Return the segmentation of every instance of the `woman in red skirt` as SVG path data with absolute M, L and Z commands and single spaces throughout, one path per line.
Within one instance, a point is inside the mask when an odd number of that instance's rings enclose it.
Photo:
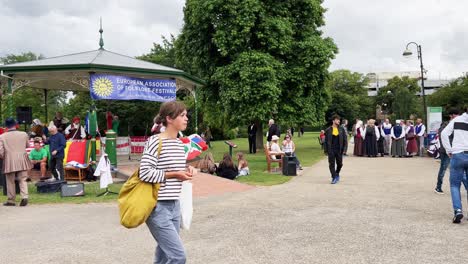
M 417 153 L 418 149 L 417 144 L 415 130 L 414 125 L 412 120 L 408 120 L 407 123 L 406 137 L 407 143 L 407 156 L 412 158 L 413 154 Z

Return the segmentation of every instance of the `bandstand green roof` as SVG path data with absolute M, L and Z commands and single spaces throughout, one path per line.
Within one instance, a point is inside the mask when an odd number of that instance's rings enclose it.
M 0 70 L 3 71 L 3 75 L 13 77 L 13 91 L 24 86 L 52 90 L 65 90 L 84 91 L 89 90 L 89 73 L 105 73 L 130 76 L 134 77 L 151 78 L 175 79 L 179 89 L 184 88 L 191 90 L 203 84 L 202 80 L 186 73 L 181 70 L 141 60 L 106 50 L 102 48 L 101 49 L 32 61 L 5 65 L 0 65 Z M 1 81 L 6 82 L 5 77 Z

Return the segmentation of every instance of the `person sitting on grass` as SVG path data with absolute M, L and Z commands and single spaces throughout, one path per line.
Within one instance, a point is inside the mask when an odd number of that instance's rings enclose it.
M 44 180 L 51 177 L 46 177 L 47 165 L 48 154 L 46 149 L 45 149 L 41 146 L 41 142 L 39 140 L 35 139 L 34 144 L 34 149 L 30 152 L 29 157 L 33 165 L 33 169 L 36 170 L 40 170 L 41 174 L 40 180 Z
M 211 174 L 213 174 L 216 172 L 217 168 L 216 163 L 215 165 L 214 159 L 212 153 L 208 152 L 200 162 L 198 168 L 199 166 L 200 172 Z
M 245 158 L 243 153 L 242 152 L 238 152 L 237 154 L 238 166 L 238 170 L 239 172 L 238 176 L 245 176 L 250 174 L 250 173 L 247 160 Z
M 232 158 L 229 154 L 225 153 L 224 156 L 217 169 L 217 175 L 224 178 L 228 179 L 233 180 L 237 177 L 238 173 L 237 169 L 234 165 Z
M 281 159 L 282 154 L 284 154 L 284 152 L 282 152 L 280 147 L 278 144 L 279 137 L 275 135 L 273 135 L 271 139 L 271 144 L 270 149 L 271 159 L 275 160 L 280 159 Z

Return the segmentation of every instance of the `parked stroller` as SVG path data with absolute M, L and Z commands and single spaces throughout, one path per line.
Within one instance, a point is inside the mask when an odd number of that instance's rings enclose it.
M 436 159 L 440 158 L 440 151 L 439 153 L 440 145 L 439 137 L 440 136 L 436 135 L 433 140 L 430 141 L 429 144 L 427 151 L 428 155 L 433 158 Z

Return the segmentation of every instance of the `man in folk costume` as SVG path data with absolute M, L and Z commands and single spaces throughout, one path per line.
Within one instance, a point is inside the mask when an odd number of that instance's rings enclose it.
M 412 120 L 408 120 L 407 123 L 406 133 L 407 145 L 407 157 L 412 157 L 413 155 L 414 154 L 418 152 L 416 138 L 415 128 Z
M 345 131 L 340 125 L 340 118 L 337 114 L 332 117 L 332 126 L 326 129 L 325 134 L 324 150 L 328 156 L 329 166 L 330 171 L 332 179 L 331 184 L 337 184 L 340 180 L 340 172 L 343 165 L 343 157 L 344 151 L 347 147 L 347 136 Z M 336 168 L 334 167 L 336 163 Z
M 355 131 L 354 140 L 354 150 L 353 155 L 358 156 L 362 156 L 363 154 L 363 142 L 365 135 L 364 130 L 362 126 L 362 121 L 358 119 L 357 123 L 356 124 L 353 129 Z
M 72 120 L 72 124 L 71 124 L 65 129 L 65 133 L 66 139 L 76 140 L 85 139 L 86 137 L 86 133 L 84 128 L 80 123 L 80 118 L 77 116 L 75 116 Z
M 390 153 L 391 143 L 391 132 L 392 124 L 391 124 L 389 119 L 387 118 L 383 124 L 382 127 L 383 135 L 385 140 L 384 145 L 384 154 L 387 155 Z
M 7 118 L 5 122 L 8 131 L 0 136 L 0 158 L 3 159 L 3 169 L 6 179 L 8 201 L 3 206 L 15 206 L 16 193 L 15 178 L 18 178 L 21 197 L 22 198 L 20 206 L 26 206 L 28 203 L 28 188 L 26 180 L 27 178 L 27 171 L 33 167 L 25 148 L 29 147 L 29 138 L 28 134 L 22 131 L 16 131 L 16 121 L 12 118 Z
M 423 156 L 424 150 L 424 140 L 426 129 L 425 125 L 423 123 L 421 118 L 418 118 L 416 121 L 415 131 L 417 144 L 418 150 L 418 154 L 421 158 Z
M 396 124 L 395 126 L 391 128 L 391 138 L 392 142 L 391 149 L 391 153 L 392 157 L 399 156 L 397 157 L 402 157 L 406 155 L 405 136 L 405 132 L 402 126 L 403 121 L 399 120 L 396 120 Z

